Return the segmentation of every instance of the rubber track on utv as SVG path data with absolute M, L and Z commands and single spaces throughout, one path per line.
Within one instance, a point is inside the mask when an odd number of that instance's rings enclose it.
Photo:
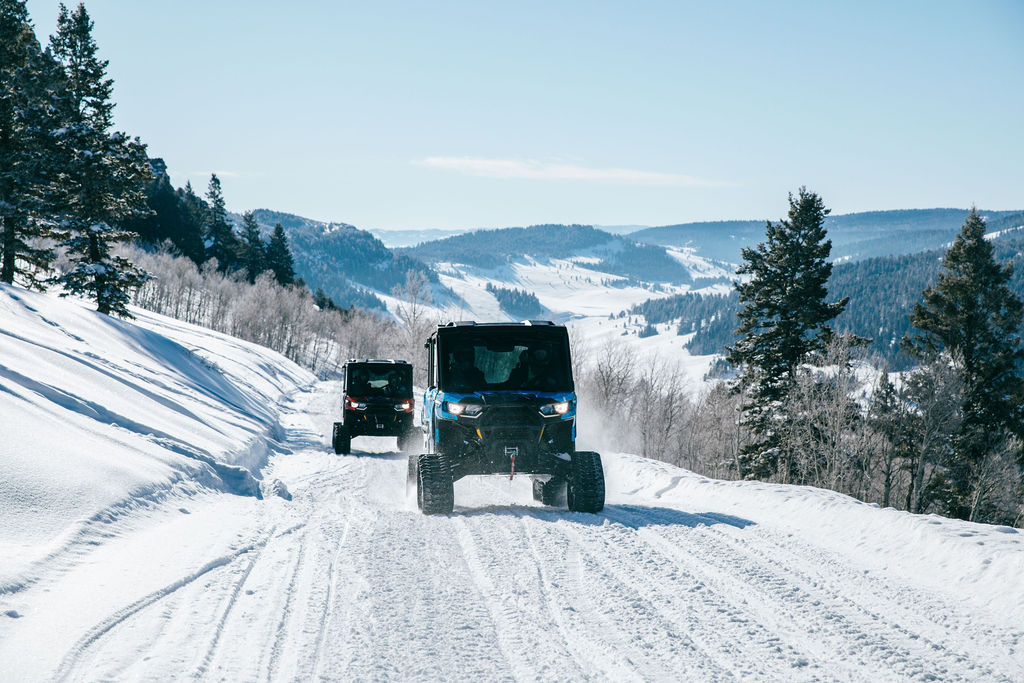
M 417 502 L 420 510 L 425 514 L 448 514 L 453 511 L 454 503 L 454 485 L 450 465 L 443 453 L 419 454 L 417 468 Z
M 341 455 L 351 453 L 351 438 L 346 428 L 343 423 L 336 422 L 333 427 L 332 440 L 332 444 L 335 454 Z
M 570 511 L 594 513 L 601 511 L 604 507 L 605 489 L 604 474 L 600 456 L 597 452 L 577 451 L 572 456 L 567 488 L 567 506 Z

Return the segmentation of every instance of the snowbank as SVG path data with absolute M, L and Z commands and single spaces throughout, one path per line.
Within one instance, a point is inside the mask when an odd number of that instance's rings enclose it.
M 917 585 L 961 596 L 963 600 L 1004 616 L 1012 624 L 1024 612 L 1024 534 L 1010 527 L 971 523 L 930 515 L 917 515 L 862 502 L 845 495 L 812 487 L 709 479 L 673 466 L 631 455 L 609 454 L 603 459 L 611 496 L 626 493 L 696 512 L 711 510 L 729 514 L 789 535 L 794 534 L 817 545 L 855 559 L 861 571 L 897 576 Z
M 134 311 L 139 319 L 133 323 L 98 314 L 82 302 L 0 285 L 0 415 L 4 424 L 0 447 L 0 593 L 18 589 L 38 563 L 51 560 L 84 539 L 89 528 L 163 496 L 174 487 L 193 489 L 204 485 L 248 495 L 260 495 L 256 476 L 279 432 L 278 405 L 286 395 L 312 383 L 315 377 L 276 353 L 245 342 L 142 311 Z

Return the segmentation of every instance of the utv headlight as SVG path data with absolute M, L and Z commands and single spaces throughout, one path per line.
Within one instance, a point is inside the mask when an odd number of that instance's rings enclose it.
M 414 402 L 410 400 L 410 401 L 397 402 L 394 406 L 395 412 L 412 412 L 414 408 Z
M 458 417 L 462 416 L 469 417 L 476 417 L 480 415 L 484 407 L 479 404 L 469 404 L 445 402 L 444 407 L 448 412 Z
M 570 402 L 561 402 L 545 404 L 540 407 L 540 413 L 545 416 L 564 415 L 570 410 Z

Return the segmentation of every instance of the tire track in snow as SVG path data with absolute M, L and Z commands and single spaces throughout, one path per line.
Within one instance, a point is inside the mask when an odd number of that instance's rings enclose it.
M 757 548 L 750 539 L 740 542 L 710 527 L 702 527 L 700 535 L 668 532 L 670 525 L 649 525 L 638 529 L 638 535 L 648 543 L 652 551 L 671 559 L 695 573 L 724 596 L 743 596 L 734 605 L 787 641 L 811 650 L 804 665 L 813 670 L 819 663 L 844 672 L 843 676 L 855 679 L 896 674 L 908 678 L 937 678 L 963 680 L 997 680 L 1001 678 L 988 667 L 978 670 L 967 654 L 948 651 L 945 647 L 901 626 L 885 614 L 861 606 L 848 597 L 848 588 L 841 591 L 833 588 L 837 579 L 822 571 L 813 579 L 801 567 L 815 566 L 805 560 L 797 565 L 783 565 L 776 561 L 778 547 Z
M 637 562 L 642 550 L 628 534 L 618 534 L 615 526 L 587 524 L 557 524 L 549 528 L 549 546 L 567 545 L 575 548 L 578 555 L 577 597 L 597 596 L 586 601 L 590 610 L 583 615 L 599 620 L 602 625 L 591 638 L 604 642 L 633 666 L 643 680 L 721 680 L 735 678 L 734 653 L 724 655 L 713 646 L 719 637 L 711 637 L 706 622 L 715 618 L 716 611 L 700 609 L 705 598 L 699 593 L 678 589 L 679 577 L 665 587 L 648 575 L 649 561 Z M 724 624 L 716 623 L 716 635 L 727 631 Z
M 508 607 L 502 595 L 496 588 L 489 573 L 480 558 L 478 548 L 464 518 L 452 516 L 451 521 L 456 527 L 456 538 L 461 549 L 462 555 L 469 569 L 471 579 L 480 593 L 486 608 L 496 626 L 499 648 L 508 665 L 513 677 L 517 680 L 537 679 L 537 673 L 526 668 L 525 660 L 517 654 L 532 651 L 519 635 L 521 626 L 513 610 Z
M 796 545 L 792 535 L 772 529 L 765 529 L 764 533 L 775 545 L 775 558 L 785 571 L 801 578 L 807 585 L 818 586 L 822 580 L 804 567 L 827 567 L 834 580 L 825 588 L 833 596 L 868 614 L 884 614 L 906 637 L 946 649 L 945 642 L 963 642 L 965 633 L 975 632 L 969 639 L 972 643 L 972 653 L 957 652 L 955 656 L 969 659 L 984 649 L 987 660 L 1000 661 L 1001 655 L 1014 653 L 1024 637 L 1024 631 L 995 628 L 983 619 L 978 619 L 978 612 L 985 611 L 958 604 L 952 605 L 938 593 L 899 584 L 898 578 L 878 571 L 858 570 L 835 553 L 809 544 Z M 1024 679 L 1024 671 L 1018 663 L 1006 657 L 1001 674 L 1011 679 Z M 738 540 L 718 531 L 718 535 L 724 543 L 737 544 Z M 854 598 L 849 590 L 851 586 L 858 587 Z M 915 605 L 914 611 L 906 605 Z M 884 596 L 894 596 L 887 601 Z
M 299 575 L 303 571 L 305 557 L 308 552 L 308 545 L 306 541 L 309 533 L 308 526 L 299 543 L 298 552 L 294 552 L 294 564 L 290 573 L 290 578 L 284 593 L 285 598 L 277 625 L 273 644 L 270 650 L 269 659 L 267 667 L 267 680 L 275 680 L 278 667 L 285 644 L 288 628 L 288 624 L 292 615 L 292 603 L 296 596 L 296 587 Z
M 238 599 L 239 594 L 267 544 L 274 536 L 275 528 L 272 528 L 265 539 L 260 545 L 259 551 L 254 554 L 239 578 L 234 582 L 229 597 L 216 626 L 211 640 L 206 649 L 206 654 L 203 660 L 193 673 L 192 678 L 202 678 L 207 672 L 215 654 L 221 638 L 224 632 L 227 621 Z M 289 535 L 302 525 L 299 525 L 283 532 L 281 536 Z
M 313 657 L 313 672 L 312 679 L 319 680 L 322 674 L 322 661 L 324 646 L 327 637 L 329 618 L 334 611 L 335 601 L 338 590 L 338 574 L 336 570 L 338 560 L 348 538 L 351 527 L 351 520 L 347 518 L 336 548 L 332 555 L 328 570 L 329 581 L 327 594 L 320 618 Z
M 585 537 L 607 534 L 607 528 L 582 522 L 590 518 L 529 507 L 521 513 L 470 513 L 469 518 L 456 518 L 466 531 L 460 533 L 460 544 L 498 629 L 504 652 L 529 651 L 531 670 L 513 669 L 516 678 L 551 678 L 610 677 L 615 680 L 669 680 L 680 677 L 730 678 L 728 663 L 714 657 L 689 640 L 696 617 L 682 623 L 664 595 L 645 587 L 643 575 L 630 575 L 616 567 L 636 562 L 629 557 L 638 544 L 634 541 L 598 550 Z M 499 585 L 493 577 L 505 577 Z
M 63 681 L 67 679 L 75 665 L 86 652 L 115 628 L 146 608 L 194 582 L 214 570 L 228 566 L 238 559 L 252 552 L 258 553 L 265 545 L 269 539 L 269 534 L 259 542 L 245 546 L 233 552 L 210 561 L 194 572 L 170 584 L 139 599 L 111 615 L 92 628 L 83 636 L 76 643 L 64 657 L 55 674 L 55 680 Z
M 405 511 L 388 515 L 373 514 L 375 510 L 356 505 L 369 519 L 353 524 L 349 542 L 351 565 L 342 567 L 348 577 L 342 603 L 348 603 L 347 619 L 335 632 L 341 646 L 337 656 L 325 662 L 323 671 L 333 680 L 448 680 L 466 677 L 483 680 L 512 680 L 508 662 L 499 647 L 497 629 L 461 555 L 456 530 L 451 518 L 426 517 Z M 516 653 L 521 658 L 529 653 Z
M 1013 650 L 1014 634 L 995 630 L 988 626 L 973 638 L 971 651 L 964 651 L 960 646 L 964 641 L 964 632 L 977 629 L 977 621 L 973 618 L 964 618 L 963 606 L 941 602 L 937 595 L 896 585 L 874 573 L 855 570 L 832 554 L 809 545 L 797 549 L 778 532 L 767 532 L 774 545 L 774 557 L 782 574 L 792 577 L 802 590 L 811 593 L 816 590 L 823 591 L 832 603 L 846 609 L 850 620 L 869 626 L 880 626 L 883 637 L 891 632 L 893 641 L 918 645 L 907 649 L 908 657 L 919 651 L 921 660 L 945 660 L 950 668 L 942 671 L 940 675 L 960 671 L 958 675 L 970 679 L 980 676 L 988 680 L 1020 680 L 1024 672 L 1017 664 L 1008 662 L 1008 669 L 997 671 L 987 664 L 983 666 L 974 664 L 978 650 L 992 650 L 984 657 L 991 662 L 999 661 L 998 653 Z M 735 545 L 737 541 L 718 531 L 717 536 L 723 543 Z M 827 572 L 811 573 L 807 568 L 827 568 Z M 915 604 L 916 610 L 906 609 L 906 604 Z M 740 551 L 750 553 L 750 547 L 740 547 Z M 900 597 L 886 600 L 892 594 Z M 951 621 L 948 626 L 939 621 Z
M 310 507 L 319 512 L 324 540 L 333 539 L 335 534 L 330 533 L 338 518 L 343 519 L 342 529 L 327 570 L 328 591 L 318 622 L 313 654 L 312 681 L 325 679 L 324 666 L 325 648 L 332 621 L 337 619 L 339 612 L 347 621 L 351 616 L 353 598 L 352 587 L 362 583 L 349 571 L 348 592 L 339 591 L 343 563 L 339 562 L 353 528 L 353 518 L 359 514 L 352 498 L 359 492 L 364 491 L 366 484 L 365 469 L 357 467 L 357 461 L 344 458 L 331 458 L 326 469 L 319 472 L 320 478 L 314 482 L 304 499 Z M 347 638 L 342 640 L 345 650 L 343 671 L 347 669 L 352 657 Z M 368 520 L 363 516 L 364 523 Z
M 594 647 L 589 639 L 576 627 L 570 624 L 570 616 L 578 611 L 575 607 L 565 602 L 553 576 L 558 576 L 557 564 L 562 563 L 566 566 L 571 566 L 578 570 L 571 573 L 569 582 L 580 586 L 578 547 L 573 544 L 566 546 L 564 554 L 560 557 L 556 555 L 553 563 L 550 557 L 545 561 L 531 524 L 524 520 L 524 527 L 532 555 L 537 561 L 537 573 L 541 586 L 540 598 L 565 641 L 565 646 L 581 671 L 588 671 L 592 675 L 599 671 L 609 674 L 611 678 L 621 681 L 632 680 L 642 680 L 636 671 L 624 666 L 613 657 L 606 653 L 604 648 Z

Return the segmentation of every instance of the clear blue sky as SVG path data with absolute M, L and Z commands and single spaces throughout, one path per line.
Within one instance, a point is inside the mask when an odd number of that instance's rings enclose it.
M 986 209 L 1024 209 L 1024 0 L 629 2 L 386 2 L 182 0 L 171 2 L 92 0 L 85 3 L 95 23 L 94 34 L 115 84 L 117 126 L 148 143 L 151 155 L 165 158 L 175 186 L 190 180 L 202 194 L 212 171 L 220 173 L 229 210 L 269 208 L 370 229 L 494 227 L 552 222 L 659 225 L 698 220 L 778 218 L 786 213 L 786 194 L 806 184 L 836 213 L 881 209 L 977 206 Z M 43 41 L 55 30 L 58 2 L 29 0 L 30 16 Z

